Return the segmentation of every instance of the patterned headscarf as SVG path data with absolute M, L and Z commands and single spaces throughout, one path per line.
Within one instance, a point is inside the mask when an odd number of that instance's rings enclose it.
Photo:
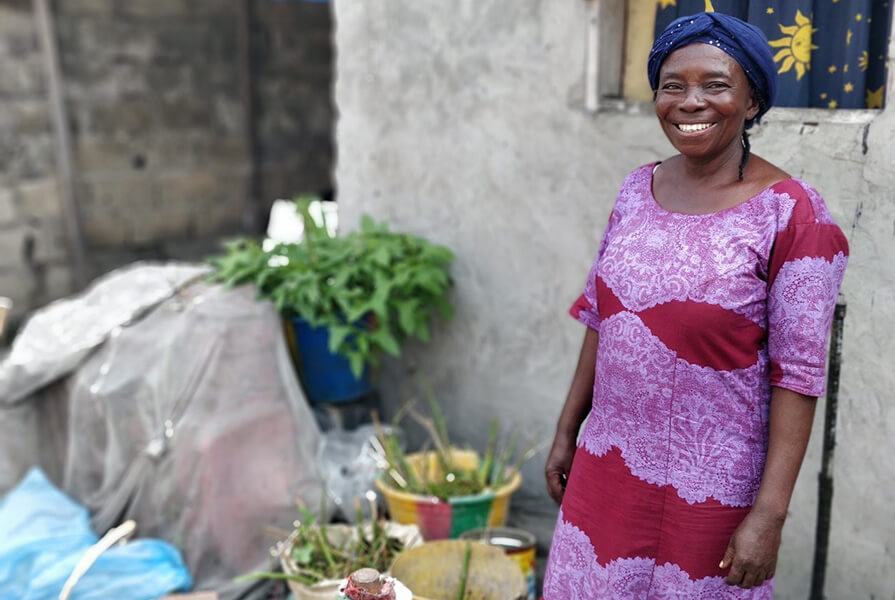
M 735 17 L 722 13 L 704 12 L 679 18 L 668 25 L 655 40 L 648 59 L 648 75 L 651 87 L 655 91 L 658 87 L 660 66 L 668 55 L 678 48 L 696 42 L 705 43 L 719 48 L 735 59 L 741 67 L 762 101 L 759 111 L 754 118 L 746 121 L 746 128 L 751 127 L 773 104 L 777 89 L 777 71 L 767 39 L 760 29 Z

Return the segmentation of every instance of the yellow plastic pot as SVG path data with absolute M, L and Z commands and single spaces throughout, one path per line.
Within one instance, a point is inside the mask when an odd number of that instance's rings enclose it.
M 376 479 L 375 486 L 384 495 L 392 519 L 398 523 L 418 525 L 425 540 L 457 538 L 462 533 L 472 529 L 505 525 L 509 509 L 510 496 L 521 484 L 521 475 L 516 471 L 506 484 L 496 490 L 473 495 L 452 497 L 446 503 L 434 497 L 405 492 L 392 487 L 384 472 Z M 423 472 L 439 475 L 440 471 L 436 451 L 411 454 L 406 457 L 410 467 L 418 477 Z M 452 458 L 457 467 L 464 469 L 474 469 L 478 466 L 479 458 L 476 452 L 470 450 L 452 449 Z

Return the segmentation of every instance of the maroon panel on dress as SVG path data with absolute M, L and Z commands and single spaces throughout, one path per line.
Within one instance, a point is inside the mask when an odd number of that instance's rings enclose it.
M 599 564 L 604 565 L 618 558 L 629 557 L 653 558 L 657 564 L 675 563 L 695 579 L 712 576 L 725 576 L 727 571 L 718 567 L 733 532 L 749 511 L 751 507 L 728 507 L 713 499 L 691 504 L 679 497 L 673 487 L 650 484 L 632 475 L 618 449 L 613 448 L 600 458 L 581 448 L 576 453 L 563 504 L 563 518 L 588 534 Z
M 679 357 L 694 365 L 709 367 L 715 370 L 730 370 L 746 368 L 755 364 L 765 335 L 763 328 L 740 314 L 717 305 L 702 302 L 673 300 L 642 311 L 638 315 L 651 332 Z

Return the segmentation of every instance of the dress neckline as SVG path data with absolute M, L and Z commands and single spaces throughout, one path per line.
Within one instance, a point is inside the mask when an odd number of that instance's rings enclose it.
M 794 176 L 790 176 L 775 182 L 763 188 L 749 197 L 731 206 L 714 211 L 702 213 L 688 213 L 670 210 L 663 207 L 656 198 L 653 192 L 653 180 L 655 172 L 662 163 L 662 161 L 657 161 L 646 166 L 649 168 L 649 176 L 647 179 L 647 188 L 650 204 L 657 210 L 662 213 L 673 216 L 682 217 L 709 217 L 723 214 L 745 206 L 774 188 L 783 183 L 795 180 Z

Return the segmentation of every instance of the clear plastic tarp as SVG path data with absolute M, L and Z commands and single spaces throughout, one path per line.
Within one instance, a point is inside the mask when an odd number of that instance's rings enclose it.
M 301 502 L 312 508 L 319 506 L 323 485 L 315 463 L 320 432 L 294 375 L 279 316 L 270 304 L 256 300 L 254 288 L 226 289 L 201 281 L 201 268 L 179 265 L 144 265 L 118 271 L 61 310 L 57 304 L 36 315 L 22 331 L 0 372 L 5 374 L 0 401 L 0 495 L 13 486 L 32 464 L 39 464 L 60 487 L 90 510 L 93 529 L 101 533 L 129 518 L 138 522 L 138 535 L 166 540 L 180 549 L 199 590 L 215 589 L 223 600 L 264 598 L 266 582 L 233 583 L 234 576 L 268 566 L 268 550 L 296 518 L 296 504 Z M 29 361 L 21 360 L 26 347 Z

